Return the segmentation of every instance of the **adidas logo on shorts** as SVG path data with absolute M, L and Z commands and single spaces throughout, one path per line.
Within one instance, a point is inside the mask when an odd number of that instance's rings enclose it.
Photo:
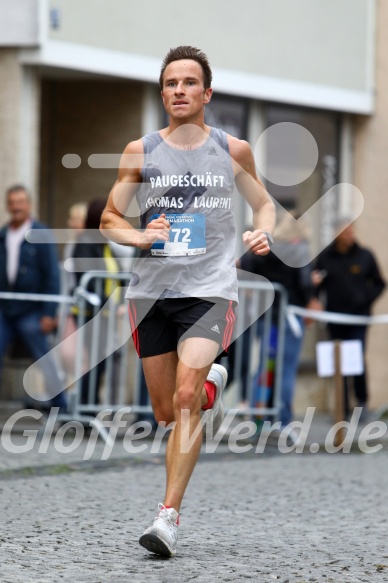
M 218 154 L 215 148 L 213 147 L 211 147 L 208 152 L 208 155 L 213 155 L 218 156 Z
M 220 330 L 217 324 L 211 328 L 211 330 L 218 333 L 219 334 L 220 334 Z

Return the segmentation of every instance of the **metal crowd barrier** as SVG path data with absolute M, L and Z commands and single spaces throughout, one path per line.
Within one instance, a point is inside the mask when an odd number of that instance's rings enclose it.
M 90 271 L 82 276 L 77 293 L 78 325 L 75 370 L 75 387 L 70 400 L 69 414 L 79 418 L 95 414 L 107 408 L 116 411 L 125 406 L 130 406 L 133 414 L 153 414 L 148 400 L 144 405 L 144 383 L 141 372 L 141 361 L 136 357 L 137 364 L 133 370 L 128 371 L 128 350 L 127 341 L 130 336 L 129 318 L 123 296 L 130 279 L 129 273 L 110 273 L 98 271 Z M 275 384 L 273 392 L 273 403 L 271 407 L 246 407 L 238 410 L 238 414 L 245 415 L 249 414 L 270 416 L 276 418 L 280 409 L 280 387 L 287 295 L 283 286 L 263 282 L 239 281 L 240 301 L 236 316 L 235 335 L 235 358 L 232 372 L 238 386 L 232 409 L 241 401 L 241 382 L 240 377 L 245 365 L 251 370 L 251 361 L 255 356 L 252 351 L 258 348 L 254 340 L 257 335 L 257 315 L 263 303 L 270 306 L 263 317 L 262 345 L 260 350 L 263 360 L 268 359 L 270 347 L 270 329 L 273 318 L 271 302 L 274 291 L 280 296 L 277 325 L 279 330 L 276 359 Z M 103 307 L 96 301 L 88 313 L 88 288 L 92 281 L 97 299 L 101 296 L 106 279 L 120 281 L 120 301 L 113 300 L 113 295 Z M 90 355 L 87 400 L 81 399 L 82 393 L 83 360 L 86 352 Z M 105 363 L 104 383 L 100 390 L 101 399 L 97 402 L 95 393 L 97 374 L 97 366 L 103 359 Z M 248 362 L 245 353 L 243 362 L 243 333 L 249 334 L 249 347 Z M 126 396 L 126 387 L 131 379 L 134 386 L 133 400 L 129 402 Z M 248 402 L 252 403 L 253 373 L 249 378 Z
M 239 280 L 239 305 L 237 311 L 235 331 L 235 360 L 229 373 L 237 384 L 237 397 L 231 407 L 236 409 L 238 404 L 245 400 L 249 405 L 238 408 L 237 414 L 268 416 L 275 420 L 280 412 L 281 400 L 281 382 L 285 332 L 285 325 L 287 302 L 287 291 L 282 285 L 268 282 L 247 281 Z M 271 356 L 275 363 L 274 378 L 274 385 L 272 389 L 272 406 L 254 406 L 254 386 L 259 367 L 264 371 Z M 271 347 L 271 329 L 274 325 L 277 329 L 277 341 L 274 354 L 270 355 Z M 274 317 L 273 303 L 274 293 L 277 297 L 277 318 Z M 243 399 L 242 383 L 244 378 L 246 379 L 246 398 Z M 260 331 L 258 327 L 258 315 L 263 313 L 263 308 L 267 308 L 261 317 Z M 260 338 L 259 347 L 257 342 Z
M 106 408 L 111 408 L 115 411 L 128 404 L 125 397 L 125 390 L 128 379 L 126 372 L 128 357 L 127 342 L 130 335 L 129 320 L 125 302 L 123 296 L 131 276 L 127 273 L 112 273 L 97 271 L 91 271 L 84 274 L 76 291 L 78 313 L 77 318 L 78 328 L 76 336 L 75 383 L 74 394 L 70 404 L 69 412 L 77 415 L 91 413 L 97 413 Z M 101 403 L 96 403 L 98 395 L 95 395 L 97 372 L 96 367 L 103 361 L 105 362 L 104 383 L 99 392 L 103 397 Z M 114 280 L 118 282 L 118 286 L 114 293 L 106 303 L 102 306 L 103 288 L 105 280 Z M 81 402 L 82 386 L 82 377 L 85 372 L 89 372 L 87 402 Z M 113 370 L 115 365 L 114 358 L 120 362 L 116 375 L 117 385 L 113 381 Z M 89 358 L 88 371 L 83 370 L 83 360 L 86 354 Z M 94 279 L 94 291 L 92 295 L 92 302 L 87 288 Z M 116 290 L 120 295 L 119 302 L 115 299 Z
M 43 294 L 29 293 L 7 292 L 0 292 L 0 299 L 5 300 L 12 300 L 42 302 L 42 301 L 59 303 L 60 308 L 59 312 L 63 311 L 63 307 L 67 305 L 74 306 L 85 306 L 88 301 L 93 306 L 93 310 L 97 310 L 101 303 L 99 294 L 87 291 L 86 286 L 81 284 L 75 291 L 74 295 L 70 296 L 65 294 Z M 90 425 L 96 428 L 105 441 L 110 442 L 109 434 L 99 418 L 91 416 L 87 416 L 80 411 L 80 407 L 77 407 L 77 400 L 79 389 L 79 380 L 77 380 L 74 390 L 68 392 L 68 412 L 57 415 L 56 419 L 59 421 L 77 420 L 78 421 L 88 421 Z M 58 342 L 61 339 L 62 327 L 60 324 L 55 335 Z M 76 337 L 78 337 L 77 344 L 82 342 L 82 329 L 80 334 L 76 333 Z M 52 350 L 58 354 L 58 349 L 60 350 L 61 341 Z M 89 274 L 85 274 L 84 278 L 81 282 L 86 282 L 90 278 Z M 104 272 L 96 272 L 102 278 L 107 279 L 107 273 L 104 277 Z M 75 364 L 76 370 L 78 365 L 78 358 L 75 358 Z M 109 278 L 114 278 L 114 274 L 109 274 Z M 60 323 L 63 319 L 60 315 L 58 319 Z M 61 370 L 62 376 L 64 373 L 63 368 Z M 124 276 L 128 279 L 128 273 Z M 58 363 L 58 357 L 54 360 Z M 51 397 L 47 396 L 48 400 Z
M 124 294 L 130 280 L 130 273 L 112 273 L 100 271 L 91 271 L 83 275 L 74 296 L 41 294 L 25 294 L 0 291 L 0 299 L 39 301 L 49 301 L 76 306 L 78 328 L 74 336 L 76 351 L 74 366 L 73 385 L 68 392 L 69 409 L 67 415 L 60 415 L 57 419 L 78 420 L 96 427 L 104 439 L 108 440 L 108 433 L 96 414 L 106 409 L 118 410 L 128 406 L 133 414 L 153 414 L 147 397 L 144 405 L 144 382 L 141 371 L 141 361 L 136 357 L 136 365 L 132 368 L 128 366 L 130 327 Z M 293 315 L 305 316 L 316 320 L 342 322 L 347 324 L 388 323 L 388 315 L 362 317 L 307 310 L 287 305 L 286 289 L 275 283 L 240 280 L 239 285 L 239 304 L 236 315 L 234 350 L 234 361 L 228 372 L 235 382 L 232 402 L 226 391 L 229 408 L 237 409 L 236 413 L 242 415 L 268 416 L 276 421 L 280 408 L 282 367 L 286 317 L 297 334 L 297 323 L 292 324 Z M 253 407 L 254 380 L 258 370 L 258 359 L 262 364 L 268 361 L 271 349 L 270 336 L 272 324 L 277 326 L 278 336 L 276 350 L 274 384 L 271 406 Z M 100 304 L 106 280 L 117 280 L 118 287 L 105 304 Z M 99 388 L 100 400 L 95 395 L 97 379 L 96 365 L 105 361 L 104 382 Z M 242 379 L 245 374 L 247 385 L 247 407 L 237 408 L 242 399 Z M 82 402 L 82 376 L 90 368 L 86 401 Z M 280 297 L 277 306 L 277 317 L 275 323 L 271 298 L 274 292 Z M 261 318 L 259 333 L 257 324 L 257 317 L 264 305 L 268 308 Z M 134 387 L 132 398 L 128 397 L 127 387 L 130 383 Z M 93 279 L 95 292 L 89 292 L 88 288 Z M 385 405 L 377 412 L 381 415 L 388 409 Z M 86 356 L 91 362 L 84 368 Z
M 106 409 L 118 410 L 129 405 L 133 414 L 153 414 L 148 398 L 144 405 L 144 382 L 141 371 L 141 361 L 136 357 L 136 365 L 131 371 L 128 365 L 130 326 L 124 294 L 130 280 L 130 274 L 98 271 L 90 271 L 83 275 L 74 296 L 41 294 L 20 294 L 8 292 L 0 292 L 0 299 L 13 299 L 39 301 L 53 301 L 63 305 L 67 304 L 77 308 L 77 330 L 74 335 L 75 353 L 73 385 L 68 392 L 68 413 L 57 418 L 89 422 L 96 426 L 104 439 L 108 436 L 100 421 L 95 419 L 96 414 Z M 237 414 L 264 415 L 276 418 L 280 408 L 280 387 L 287 295 L 283 287 L 269 282 L 239 281 L 239 306 L 236 313 L 235 337 L 235 357 L 231 373 L 238 384 L 232 408 L 236 408 L 241 399 L 242 388 L 241 377 L 246 366 L 250 372 L 248 379 L 248 402 L 252 404 L 252 397 L 254 374 L 251 363 L 252 359 L 257 359 L 257 323 L 257 315 L 264 304 L 270 306 L 263 316 L 260 353 L 263 360 L 268 359 L 270 347 L 270 330 L 273 318 L 271 302 L 274 291 L 280 296 L 277 324 L 279 331 L 276 359 L 275 383 L 271 407 L 247 407 L 239 409 Z M 101 300 L 106 280 L 116 280 L 119 286 L 103 306 Z M 100 387 L 96 387 L 97 379 L 97 365 L 104 361 L 104 381 Z M 86 402 L 81 398 L 82 392 L 83 375 L 89 371 Z M 131 383 L 134 387 L 132 400 L 127 397 L 127 385 Z M 245 343 L 248 336 L 248 356 L 243 345 L 245 334 Z M 87 291 L 93 281 L 94 292 Z M 60 344 L 55 349 L 59 355 Z M 95 394 L 96 388 L 101 399 Z M 85 369 L 85 359 L 89 360 Z
M 0 292 L 0 300 L 9 300 L 30 301 L 43 302 L 41 301 L 57 303 L 62 306 L 76 304 L 76 297 L 63 294 L 41 294 L 31 293 L 9 292 Z M 60 331 L 58 326 L 56 337 L 60 337 L 59 336 Z

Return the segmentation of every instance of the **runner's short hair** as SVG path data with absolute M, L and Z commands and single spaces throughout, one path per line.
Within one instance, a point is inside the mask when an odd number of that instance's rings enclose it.
M 166 67 L 171 63 L 178 60 L 188 59 L 193 60 L 200 64 L 203 74 L 204 88 L 207 89 L 211 87 L 212 77 L 212 73 L 207 56 L 200 49 L 190 46 L 181 46 L 174 48 L 171 48 L 163 60 L 159 80 L 159 84 L 162 91 L 163 87 L 163 77 Z

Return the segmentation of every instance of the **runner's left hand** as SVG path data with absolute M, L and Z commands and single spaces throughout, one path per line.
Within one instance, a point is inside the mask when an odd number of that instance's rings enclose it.
M 269 253 L 270 249 L 267 237 L 261 229 L 257 229 L 252 232 L 247 230 L 242 236 L 243 242 L 251 251 L 257 255 L 263 256 Z

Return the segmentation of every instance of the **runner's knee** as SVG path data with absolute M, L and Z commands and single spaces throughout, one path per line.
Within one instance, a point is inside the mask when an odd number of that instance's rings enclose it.
M 192 386 L 183 386 L 178 388 L 174 396 L 174 409 L 180 411 L 183 409 L 188 409 L 191 411 L 195 409 L 200 407 L 200 402 L 198 394 Z

